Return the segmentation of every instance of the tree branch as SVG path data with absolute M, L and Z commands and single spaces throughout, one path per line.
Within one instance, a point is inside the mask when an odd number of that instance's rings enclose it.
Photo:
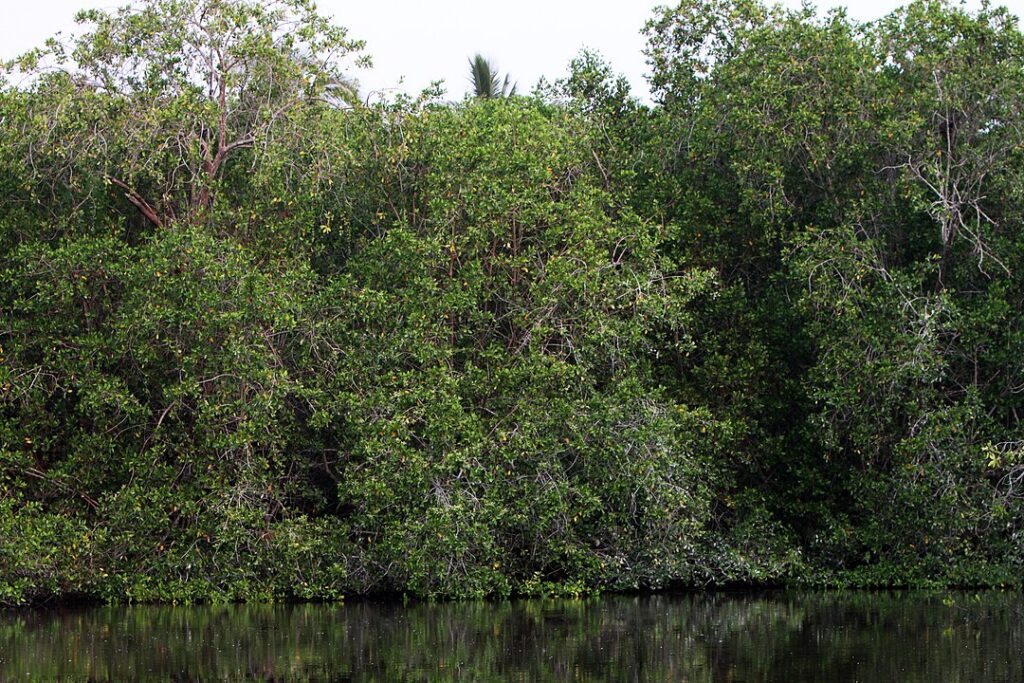
M 210 172 L 211 180 L 218 175 L 220 168 L 227 156 L 237 149 L 245 147 L 250 147 L 254 145 L 255 139 L 252 135 L 248 135 L 224 146 L 219 148 L 211 166 Z
M 108 175 L 107 180 L 125 191 L 124 197 L 139 209 L 142 214 L 152 223 L 158 228 L 164 228 L 164 223 L 153 207 L 139 194 L 125 183 L 119 179 Z

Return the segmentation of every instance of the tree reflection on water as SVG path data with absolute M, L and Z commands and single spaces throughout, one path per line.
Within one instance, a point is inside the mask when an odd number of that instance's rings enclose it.
M 0 680 L 163 681 L 258 680 L 263 681 L 422 681 L 473 680 L 514 681 L 1024 681 L 1024 601 L 1018 593 L 777 593 L 706 593 L 606 598 L 578 601 L 524 601 L 501 603 L 413 604 L 367 602 L 339 605 L 264 605 L 188 607 L 112 607 L 66 610 L 0 612 Z

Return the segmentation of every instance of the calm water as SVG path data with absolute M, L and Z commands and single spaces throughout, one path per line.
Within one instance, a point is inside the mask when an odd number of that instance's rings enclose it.
M 603 598 L 585 601 L 531 601 L 491 604 L 384 604 L 363 602 L 345 605 L 93 608 L 67 611 L 0 611 L 0 680 L 157 681 L 239 680 L 286 681 L 779 681 L 784 683 L 858 681 L 1024 682 L 1024 598 L 1018 593 L 777 593 L 749 594 L 722 593 Z

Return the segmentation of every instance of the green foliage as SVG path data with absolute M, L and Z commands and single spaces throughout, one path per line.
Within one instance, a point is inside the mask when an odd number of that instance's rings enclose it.
M 53 42 L 16 63 L 35 78 L 0 91 L 0 576 L 0 603 L 17 604 L 59 595 L 162 601 L 314 599 L 385 590 L 434 597 L 562 595 L 685 584 L 800 581 L 875 585 L 1003 582 L 1024 566 L 1024 437 L 1020 425 L 1024 350 L 1022 260 L 1024 39 L 1006 11 L 986 8 L 973 15 L 941 3 L 915 3 L 872 25 L 742 2 L 690 0 L 659 11 L 647 28 L 658 106 L 647 108 L 597 55 L 582 52 L 565 77 L 528 98 L 484 97 L 442 105 L 429 96 L 355 107 L 338 59 L 362 48 L 300 0 L 267 3 L 153 0 L 132 10 L 83 13 L 92 30 L 69 47 Z
M 341 403 L 350 462 L 341 486 L 342 503 L 354 509 L 353 525 L 363 534 L 369 563 L 389 568 L 388 586 L 422 593 L 473 595 L 529 591 L 537 574 L 547 580 L 582 580 L 588 586 L 646 584 L 670 578 L 698 534 L 703 507 L 695 458 L 678 444 L 681 426 L 671 404 L 650 387 L 646 330 L 657 324 L 682 327 L 688 301 L 708 285 L 706 272 L 668 276 L 659 270 L 659 230 L 631 215 L 610 215 L 607 196 L 582 169 L 586 153 L 574 144 L 574 120 L 560 113 L 544 114 L 528 103 L 474 103 L 431 111 L 406 124 L 403 132 L 408 151 L 399 163 L 410 169 L 416 203 L 347 263 L 356 297 L 340 305 L 350 351 L 333 394 Z
M 681 252 L 683 264 L 712 257 L 731 283 L 729 305 L 715 310 L 757 336 L 746 342 L 733 325 L 712 347 L 722 362 L 701 364 L 700 398 L 716 385 L 750 387 L 721 407 L 757 444 L 747 444 L 736 481 L 742 499 L 756 486 L 770 515 L 792 527 L 806 556 L 834 579 L 876 584 L 981 580 L 979 568 L 1020 563 L 1020 501 L 1014 471 L 983 453 L 1016 452 L 1021 435 L 1015 390 L 1020 367 L 1004 353 L 1019 354 L 1021 337 L 1011 310 L 1020 306 L 1014 277 L 1021 252 L 1012 227 L 1020 221 L 1020 117 L 1021 33 L 1006 10 L 983 8 L 976 16 L 942 3 L 915 2 L 874 24 L 856 25 L 839 12 L 819 19 L 811 11 L 789 12 L 743 3 L 686 2 L 664 11 L 648 26 L 656 88 L 681 138 L 665 163 L 681 185 L 669 185 L 679 222 L 711 240 L 696 253 Z M 745 367 L 768 374 L 737 375 Z

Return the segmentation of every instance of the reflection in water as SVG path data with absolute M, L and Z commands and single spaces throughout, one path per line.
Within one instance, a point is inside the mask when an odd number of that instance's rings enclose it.
M 137 681 L 255 680 L 260 681 L 750 681 L 1024 681 L 1024 600 L 1018 593 L 944 594 L 895 593 L 717 593 L 604 598 L 584 601 L 530 601 L 499 603 L 397 605 L 366 602 L 333 606 L 111 607 L 64 611 L 0 611 L 0 680 Z

